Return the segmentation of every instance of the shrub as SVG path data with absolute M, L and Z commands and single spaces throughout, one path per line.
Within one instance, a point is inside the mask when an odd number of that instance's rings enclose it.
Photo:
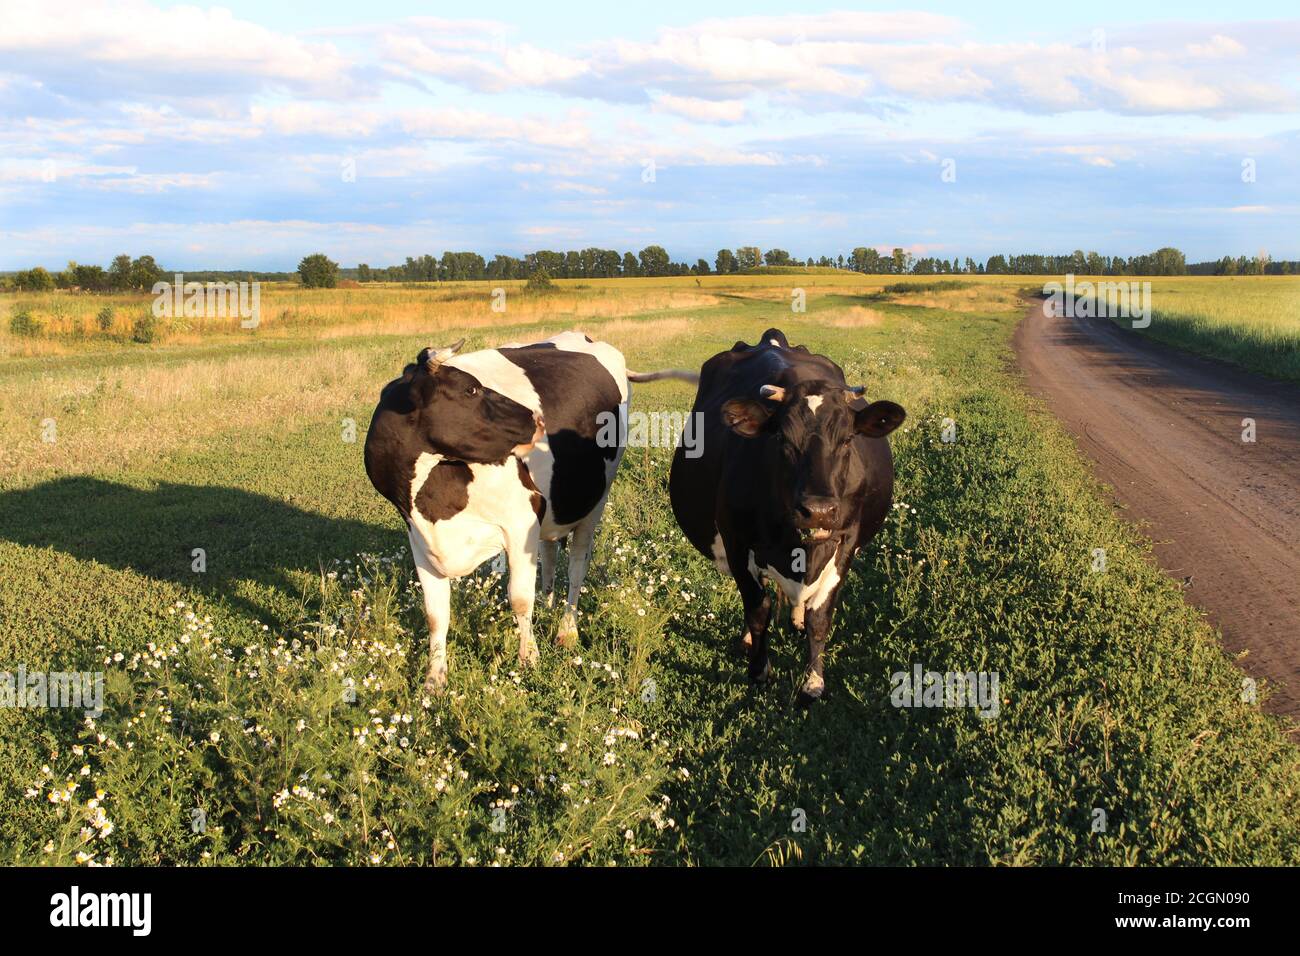
M 555 290 L 556 287 L 553 281 L 545 269 L 539 269 L 528 278 L 525 288 L 526 291 L 532 293 L 549 292 Z
M 304 288 L 334 288 L 337 283 L 339 265 L 323 254 L 317 253 L 303 257 L 298 268 L 301 283 Z
M 41 321 L 31 313 L 30 309 L 26 307 L 19 307 L 13 312 L 10 319 L 10 331 L 15 335 L 27 337 L 34 337 L 40 335 L 43 327 Z
M 97 313 L 96 319 L 99 330 L 107 332 L 112 328 L 114 321 L 114 312 L 112 308 L 106 306 Z
M 904 294 L 953 290 L 968 287 L 972 283 L 959 280 L 933 280 L 931 281 L 909 282 L 900 282 L 886 285 L 882 291 L 888 294 Z
M 160 325 L 156 318 L 150 313 L 145 313 L 134 321 L 132 328 L 131 341 L 143 344 L 148 344 L 156 341 L 160 334 Z

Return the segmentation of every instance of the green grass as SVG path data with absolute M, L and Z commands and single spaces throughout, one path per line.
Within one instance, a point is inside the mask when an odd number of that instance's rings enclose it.
M 1263 277 L 1202 277 L 1152 278 L 1152 323 L 1141 333 L 1168 345 L 1226 362 L 1279 379 L 1300 382 L 1300 277 L 1271 276 Z M 1116 319 L 1121 327 L 1130 328 L 1131 319 Z
M 953 290 L 967 288 L 973 284 L 969 282 L 960 280 L 914 280 L 894 283 L 884 286 L 882 292 L 888 294 L 902 294 Z
M 568 653 L 551 644 L 556 612 L 539 610 L 542 665 L 521 674 L 500 580 L 486 569 L 454 588 L 450 693 L 427 701 L 417 694 L 426 638 L 398 519 L 365 480 L 360 444 L 340 440 L 340 417 L 364 423 L 380 384 L 427 341 L 414 335 L 255 345 L 281 356 L 328 357 L 342 379 L 297 419 L 234 408 L 248 397 L 215 392 L 201 444 L 159 434 L 158 453 L 134 452 L 125 465 L 28 467 L 0 478 L 0 660 L 35 668 L 106 670 L 109 706 L 93 728 L 67 712 L 0 709 L 0 850 L 9 861 L 68 862 L 81 852 L 122 864 L 187 863 L 1056 864 L 1300 863 L 1297 754 L 1276 721 L 1241 700 L 1241 672 L 1222 654 L 1214 635 L 1149 561 L 1145 542 L 1115 518 L 1063 431 L 1017 388 L 1007 346 L 1020 310 L 956 311 L 879 303 L 863 327 L 833 328 L 818 320 L 855 300 L 828 294 L 794 317 L 786 302 L 736 299 L 701 312 L 685 332 L 664 336 L 664 318 L 583 322 L 625 349 L 631 366 L 688 365 L 772 325 L 840 362 L 873 396 L 901 401 L 910 419 L 894 437 L 899 505 L 875 544 L 857 559 L 827 656 L 827 699 L 807 711 L 792 706 L 806 647 L 785 621 L 773 638 L 776 685 L 752 689 L 731 649 L 741 627 L 735 589 L 683 543 L 666 501 L 668 449 L 629 450 L 613 493 L 582 605 L 582 647 Z M 999 715 L 891 707 L 889 675 L 918 663 L 931 670 L 997 670 L 1003 699 Z M 0 365 L 0 390 L 17 396 L 43 375 L 114 376 L 116 362 L 140 376 L 152 365 L 132 349 L 86 361 L 72 357 Z M 637 386 L 634 409 L 685 409 L 691 391 L 678 383 Z M 60 434 L 96 419 L 93 388 Z M 191 351 L 178 347 L 149 354 L 179 368 Z M 192 548 L 206 548 L 207 572 L 192 572 Z M 1106 548 L 1107 571 L 1092 574 L 1093 549 Z M 951 418 L 958 441 L 940 441 L 940 422 Z M 192 347 L 214 361 L 236 348 Z M 1106 811 L 1106 832 L 1093 833 L 1094 808 Z M 73 781 L 72 802 L 49 802 Z

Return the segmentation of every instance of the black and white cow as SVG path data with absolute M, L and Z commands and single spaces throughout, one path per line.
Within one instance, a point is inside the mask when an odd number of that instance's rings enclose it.
M 879 531 L 890 509 L 893 484 L 892 454 L 885 437 L 902 423 L 906 412 L 894 402 L 862 400 L 863 387 L 849 387 L 838 364 L 801 346 L 791 348 L 782 332 L 770 328 L 753 347 L 742 342 L 708 360 L 702 368 L 693 412 L 703 429 L 701 455 L 691 458 L 679 447 L 673 461 L 669 487 L 674 514 L 690 542 L 736 582 L 743 602 L 749 677 L 762 682 L 770 677 L 767 631 L 772 601 L 763 583 L 776 583 L 791 604 L 793 624 L 809 634 L 809 660 L 800 695 L 804 704 L 820 697 L 825 687 L 822 658 L 843 583 L 854 554 Z
M 576 609 L 595 534 L 623 451 L 630 386 L 623 356 L 616 347 L 568 331 L 545 341 L 458 354 L 463 341 L 443 349 L 425 348 L 401 376 L 384 387 L 367 434 L 364 465 L 374 486 L 405 519 L 430 631 L 430 658 L 425 688 L 436 691 L 446 684 L 451 579 L 466 575 L 503 550 L 509 567 L 509 597 L 518 628 L 520 662 L 531 665 L 538 655 L 531 624 L 539 556 L 544 594 L 553 591 L 558 541 L 571 534 L 567 604 L 557 636 L 563 645 L 577 641 Z

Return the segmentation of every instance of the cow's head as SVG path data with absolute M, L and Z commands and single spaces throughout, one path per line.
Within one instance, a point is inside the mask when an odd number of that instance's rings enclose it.
M 486 386 L 473 375 L 446 364 L 464 344 L 463 339 L 449 347 L 422 349 L 414 363 L 406 366 L 402 376 L 384 387 L 367 442 L 397 439 L 409 451 L 427 451 L 471 463 L 501 461 L 512 454 L 524 455 L 544 434 L 542 420 L 531 409 Z
M 722 417 L 729 428 L 746 439 L 766 442 L 766 457 L 782 513 L 791 517 L 802 538 L 815 541 L 828 538 L 853 520 L 849 499 L 861 492 L 868 478 L 862 456 L 854 450 L 860 438 L 883 438 L 897 428 L 905 418 L 904 408 L 890 401 L 863 402 L 860 388 L 850 388 L 827 381 L 810 381 L 787 387 L 763 385 L 757 397 L 732 399 L 722 406 Z

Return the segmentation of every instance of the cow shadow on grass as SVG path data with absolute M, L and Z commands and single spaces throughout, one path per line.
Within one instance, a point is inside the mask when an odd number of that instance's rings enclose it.
M 315 571 L 334 560 L 365 551 L 393 550 L 405 541 L 399 530 L 353 519 L 332 517 L 304 510 L 286 501 L 237 488 L 164 482 L 145 488 L 84 476 L 58 478 L 32 487 L 0 493 L 0 539 L 35 548 L 51 548 L 76 558 L 186 586 L 220 600 L 260 621 L 279 624 L 271 590 L 292 597 L 300 590 L 290 574 L 296 570 Z M 195 571 L 195 549 L 203 549 L 204 571 Z

